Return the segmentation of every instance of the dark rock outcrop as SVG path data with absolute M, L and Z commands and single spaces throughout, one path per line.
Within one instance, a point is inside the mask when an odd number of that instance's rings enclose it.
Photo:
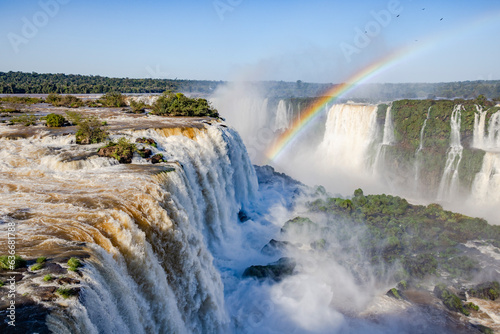
M 133 155 L 133 151 L 131 150 L 120 150 L 119 146 L 107 146 L 99 149 L 98 154 L 99 156 L 104 157 L 111 157 L 117 159 L 120 163 L 127 164 L 131 163 L 132 161 Z
M 273 263 L 263 266 L 260 265 L 252 266 L 246 269 L 243 274 L 243 277 L 253 277 L 259 279 L 264 279 L 268 278 L 278 282 L 287 276 L 292 275 L 296 265 L 295 261 L 293 259 L 284 257 Z

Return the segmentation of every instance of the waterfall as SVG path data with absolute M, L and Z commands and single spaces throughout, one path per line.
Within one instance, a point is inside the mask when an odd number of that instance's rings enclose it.
M 450 137 L 450 146 L 448 150 L 444 172 L 439 186 L 437 200 L 440 201 L 451 201 L 457 190 L 458 184 L 458 168 L 462 158 L 463 147 L 460 140 L 461 112 L 463 108 L 462 105 L 456 105 L 453 110 L 450 123 L 451 128 Z
M 325 134 L 322 142 L 318 148 L 318 153 L 322 156 L 326 156 L 329 165 L 347 170 L 363 171 L 366 167 L 367 157 L 367 150 L 374 139 L 376 134 L 376 117 L 377 105 L 340 104 L 336 104 L 331 107 L 328 113 Z
M 226 331 L 230 321 L 225 305 L 223 284 L 213 256 L 217 256 L 218 261 L 226 261 L 236 254 L 231 251 L 241 244 L 241 232 L 238 228 L 238 214 L 239 210 L 252 211 L 251 206 L 259 200 L 256 174 L 240 138 L 234 130 L 217 125 L 196 125 L 191 128 L 132 130 L 122 130 L 122 135 L 133 141 L 141 136 L 155 139 L 157 147 L 150 147 L 153 153 L 160 153 L 171 163 L 152 165 L 136 155 L 131 166 L 108 163 L 111 159 L 94 157 L 97 145 L 82 146 L 73 144 L 74 136 L 39 136 L 16 140 L 0 139 L 0 193 L 2 200 L 1 217 L 30 208 L 29 215 L 17 222 L 22 228 L 22 236 L 17 245 L 20 251 L 30 254 L 34 250 L 52 259 L 69 254 L 87 254 L 81 273 L 81 291 L 79 299 L 69 301 L 68 308 L 51 314 L 46 323 L 53 332 L 120 333 L 217 333 Z M 31 287 L 20 281 L 17 288 L 28 292 Z M 43 304 L 50 308 L 56 306 L 50 301 Z M 74 163 L 88 160 L 92 163 Z
M 274 126 L 274 131 L 283 131 L 289 128 L 291 121 L 292 121 L 291 108 L 292 107 L 288 106 L 285 100 L 280 100 L 278 104 L 276 112 L 276 116 Z
M 475 105 L 477 112 L 474 116 L 474 125 L 473 138 L 472 147 L 479 148 L 484 148 L 485 131 L 485 127 L 487 110 L 483 110 L 483 106 Z
M 418 190 L 419 183 L 420 177 L 420 164 L 421 160 L 420 153 L 424 147 L 424 135 L 427 122 L 429 120 L 430 116 L 430 112 L 432 107 L 429 107 L 428 109 L 426 118 L 423 123 L 420 133 L 419 147 L 417 149 L 415 153 L 415 175 L 414 184 L 415 190 Z
M 482 167 L 479 173 L 477 173 L 473 181 L 471 192 L 471 196 L 474 201 L 478 203 L 492 203 L 495 205 L 500 202 L 500 153 L 487 152 L 484 157 Z
M 478 113 L 475 114 L 474 123 L 473 141 L 472 146 L 476 148 L 482 149 L 488 151 L 496 150 L 500 150 L 500 111 L 498 111 L 492 115 L 489 121 L 488 127 L 486 127 L 486 122 L 487 114 L 488 110 L 483 110 L 483 107 L 476 105 L 476 109 Z
M 383 167 L 380 163 L 385 160 L 385 150 L 387 146 L 391 145 L 395 142 L 394 131 L 394 127 L 392 118 L 391 114 L 392 102 L 387 108 L 385 117 L 382 142 L 378 145 L 376 150 L 375 159 L 373 166 L 375 171 Z

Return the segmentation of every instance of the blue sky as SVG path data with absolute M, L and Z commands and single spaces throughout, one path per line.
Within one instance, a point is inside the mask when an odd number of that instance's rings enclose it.
M 414 46 L 413 51 L 388 70 L 373 78 L 372 82 L 433 82 L 490 79 L 500 79 L 500 0 L 464 1 L 396 0 L 383 1 L 371 0 L 350 1 L 246 0 L 123 1 L 69 0 L 10 1 L 0 0 L 0 71 L 51 72 L 138 78 L 172 78 L 218 80 L 273 80 L 319 82 L 340 82 L 356 71 L 386 54 L 405 46 Z

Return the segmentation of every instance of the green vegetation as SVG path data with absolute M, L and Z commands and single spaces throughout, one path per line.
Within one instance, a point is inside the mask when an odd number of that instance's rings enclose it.
M 163 116 L 202 116 L 219 117 L 218 112 L 209 105 L 207 99 L 197 98 L 189 98 L 184 95 L 185 94 L 179 93 L 166 92 L 160 96 L 154 104 L 152 114 Z
M 24 260 L 21 256 L 15 255 L 13 259 L 11 256 L 5 255 L 4 256 L 0 256 L 0 268 L 3 269 L 11 269 L 9 270 L 21 268 L 25 266 L 26 266 L 26 260 Z
M 42 269 L 44 265 L 42 264 L 44 263 L 37 263 L 33 265 L 30 268 L 31 271 L 36 271 Z
M 500 226 L 488 225 L 486 221 L 443 210 L 439 204 L 431 204 L 427 206 L 411 205 L 403 198 L 386 195 L 364 195 L 359 188 L 352 199 L 332 198 L 318 199 L 307 204 L 312 213 L 324 213 L 329 220 L 325 227 L 318 226 L 308 218 L 298 217 L 285 223 L 283 230 L 287 230 L 293 225 L 313 227 L 322 235 L 329 235 L 337 238 L 339 243 L 348 246 L 352 236 L 353 229 L 361 229 L 357 234 L 363 253 L 374 265 L 401 264 L 404 270 L 401 278 L 415 278 L 420 279 L 428 275 L 436 275 L 439 269 L 449 274 L 451 278 L 457 277 L 468 278 L 479 272 L 480 268 L 478 261 L 465 255 L 458 245 L 471 240 L 482 240 L 493 242 L 500 240 Z M 328 241 L 325 246 L 328 251 Z
M 98 154 L 101 156 L 113 157 L 121 163 L 131 163 L 133 154 L 137 149 L 136 145 L 132 143 L 127 139 L 125 137 L 121 137 L 117 142 L 110 142 L 105 146 L 98 150 Z
M 464 304 L 464 307 L 470 310 L 477 311 L 475 312 L 479 311 L 479 306 L 478 306 L 475 304 L 471 302 Z
M 67 120 L 73 125 L 78 125 L 82 119 L 83 118 L 82 114 L 79 113 L 74 111 L 67 111 L 65 112 Z
M 0 287 L 3 287 L 5 285 L 4 281 L 0 280 Z
M 65 122 L 65 118 L 62 116 L 57 114 L 51 113 L 46 116 L 47 127 L 61 127 L 63 126 Z
M 46 257 L 44 256 L 42 256 L 36 259 L 36 263 L 42 263 L 46 262 Z
M 72 271 L 76 271 L 77 269 L 78 268 L 82 266 L 82 265 L 79 259 L 75 257 L 71 257 L 68 261 L 67 263 L 69 267 L 68 270 Z
M 487 282 L 479 285 L 467 291 L 472 297 L 475 297 L 483 299 L 496 300 L 500 295 L 500 286 L 499 282 L 495 281 L 491 282 Z
M 105 94 L 97 101 L 97 102 L 102 104 L 103 106 L 108 107 L 123 107 L 127 106 L 125 96 L 118 92 L 109 92 Z
M 449 290 L 442 284 L 437 284 L 434 289 L 434 293 L 438 298 L 442 300 L 443 304 L 449 309 L 456 312 L 459 312 L 469 317 L 470 313 L 464 306 L 460 298 Z
M 146 108 L 150 108 L 152 106 L 150 106 L 145 103 L 141 101 L 130 100 L 130 106 L 133 112 L 136 113 L 142 113 L 144 112 Z
M 99 143 L 104 141 L 108 138 L 108 134 L 106 129 L 102 127 L 102 122 L 99 118 L 94 116 L 89 116 L 91 117 L 81 118 L 78 122 L 78 128 L 76 134 L 76 143 L 84 145 L 89 144 L 94 144 Z
M 65 288 L 61 287 L 56 290 L 56 294 L 57 294 L 66 299 L 75 295 L 74 291 L 70 288 Z
M 50 274 L 48 274 L 43 277 L 43 281 L 47 282 L 52 280 L 55 278 Z
M 67 107 L 76 108 L 80 107 L 84 105 L 84 102 L 80 99 L 72 95 L 67 95 L 63 96 L 58 94 L 49 94 L 45 100 L 45 102 L 46 102 L 55 106 L 62 107 L 60 106 Z
M 10 125 L 21 124 L 25 126 L 36 125 L 37 120 L 36 116 L 29 114 L 24 114 L 19 116 L 13 117 L 9 120 L 10 124 L 9 122 Z
M 0 98 L 0 103 L 5 102 L 5 103 L 16 104 L 23 104 L 30 105 L 38 103 L 42 103 L 44 101 L 43 99 L 25 96 L 19 97 L 21 96 L 6 96 Z

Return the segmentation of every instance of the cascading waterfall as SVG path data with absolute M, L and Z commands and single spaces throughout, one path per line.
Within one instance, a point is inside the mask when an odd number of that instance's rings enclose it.
M 475 114 L 474 125 L 473 143 L 473 147 L 481 149 L 488 151 L 496 150 L 500 150 L 500 111 L 498 111 L 492 115 L 489 121 L 488 127 L 486 133 L 486 118 L 488 110 L 484 110 L 481 106 L 476 105 L 478 113 Z
M 278 104 L 276 112 L 276 116 L 274 124 L 274 131 L 283 131 L 289 128 L 290 124 L 292 120 L 291 106 L 288 105 L 285 100 L 280 100 Z
M 379 165 L 385 160 L 386 147 L 391 145 L 395 142 L 394 131 L 394 127 L 391 112 L 392 106 L 392 102 L 387 108 L 385 117 L 383 133 L 382 141 L 377 147 L 374 164 L 374 171 L 376 171 L 384 166 Z
M 423 150 L 424 146 L 424 139 L 425 129 L 428 121 L 430 117 L 430 113 L 432 106 L 428 108 L 428 109 L 426 118 L 423 123 L 422 127 L 420 131 L 419 147 L 417 149 L 415 153 L 415 177 L 414 182 L 415 186 L 415 190 L 419 190 L 418 189 L 420 178 L 421 159 L 420 152 Z
M 53 312 L 47 320 L 48 328 L 57 333 L 75 332 L 96 333 L 222 333 L 229 327 L 229 317 L 225 309 L 223 286 L 220 274 L 214 264 L 213 253 L 220 259 L 231 257 L 229 249 L 240 243 L 241 238 L 237 223 L 239 210 L 251 210 L 251 203 L 256 202 L 258 188 L 256 176 L 239 136 L 234 130 L 215 125 L 200 128 L 127 130 L 121 132 L 132 141 L 140 137 L 153 138 L 158 146 L 152 150 L 173 162 L 162 166 L 147 164 L 143 158 L 135 157 L 132 165 L 118 165 L 110 159 L 93 156 L 97 145 L 83 146 L 71 144 L 75 136 L 43 136 L 14 140 L 0 139 L 0 177 L 2 206 L 0 216 L 5 219 L 29 207 L 30 216 L 18 222 L 23 239 L 17 246 L 28 254 L 34 250 L 43 254 L 77 252 L 88 254 L 82 273 L 84 280 L 79 302 L 74 300 L 66 312 Z
M 487 152 L 484 157 L 482 167 L 479 173 L 477 173 L 473 181 L 471 194 L 473 199 L 474 200 L 479 203 L 492 203 L 490 204 L 500 203 L 500 153 Z
M 438 201 L 451 201 L 458 187 L 458 168 L 462 158 L 463 147 L 461 144 L 460 136 L 461 116 L 462 105 L 456 105 L 453 110 L 450 123 L 451 128 L 450 137 L 450 146 L 448 150 L 447 159 L 443 175 L 439 186 L 437 198 Z
M 318 153 L 327 158 L 330 166 L 348 170 L 353 169 L 357 171 L 362 171 L 366 168 L 367 158 L 366 154 L 369 147 L 375 138 L 376 132 L 376 119 L 377 105 L 336 104 L 331 107 L 328 114 L 325 133 L 323 140 L 318 149 Z

